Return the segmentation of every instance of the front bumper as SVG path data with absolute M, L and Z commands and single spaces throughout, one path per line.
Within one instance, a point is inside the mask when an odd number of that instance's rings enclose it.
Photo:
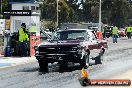
M 35 55 L 36 59 L 39 60 L 47 61 L 52 63 L 55 62 L 65 61 L 70 62 L 79 62 L 81 59 L 81 54 L 76 55 L 72 54 L 74 55 L 70 54 L 48 54 L 44 55 Z

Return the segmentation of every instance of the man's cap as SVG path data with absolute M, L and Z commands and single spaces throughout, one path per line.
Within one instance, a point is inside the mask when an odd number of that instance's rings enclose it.
M 21 26 L 25 26 L 25 23 L 22 23 Z

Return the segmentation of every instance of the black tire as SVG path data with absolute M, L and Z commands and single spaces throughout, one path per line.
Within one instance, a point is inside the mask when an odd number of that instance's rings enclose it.
M 83 66 L 86 70 L 89 66 L 89 54 L 85 54 L 80 64 L 83 69 Z
M 38 61 L 40 69 L 40 71 L 44 72 L 48 72 L 48 62 L 46 61 Z
M 95 64 L 102 64 L 103 62 L 103 55 L 105 51 L 105 50 L 106 49 L 102 48 L 98 56 L 96 57 L 95 58 Z
M 103 62 L 103 56 L 97 56 L 95 59 L 95 64 L 102 64 Z

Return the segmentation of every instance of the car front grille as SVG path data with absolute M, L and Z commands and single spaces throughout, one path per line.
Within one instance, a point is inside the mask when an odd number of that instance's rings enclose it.
M 77 46 L 73 45 L 75 46 L 71 45 L 69 46 L 58 46 L 50 47 L 40 46 L 39 48 L 39 52 L 42 56 L 42 54 L 45 55 L 49 55 L 60 54 L 64 55 L 62 54 L 76 54 L 77 52 Z

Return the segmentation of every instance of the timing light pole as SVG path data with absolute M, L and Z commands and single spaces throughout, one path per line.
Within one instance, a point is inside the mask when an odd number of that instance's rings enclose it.
M 99 11 L 99 31 L 101 31 L 101 23 L 102 25 L 101 18 L 101 0 L 100 0 Z
M 2 14 L 2 0 L 1 1 L 1 16 Z
M 56 6 L 57 12 L 57 20 L 56 25 L 58 28 L 58 1 L 60 0 L 57 0 L 57 8 Z

